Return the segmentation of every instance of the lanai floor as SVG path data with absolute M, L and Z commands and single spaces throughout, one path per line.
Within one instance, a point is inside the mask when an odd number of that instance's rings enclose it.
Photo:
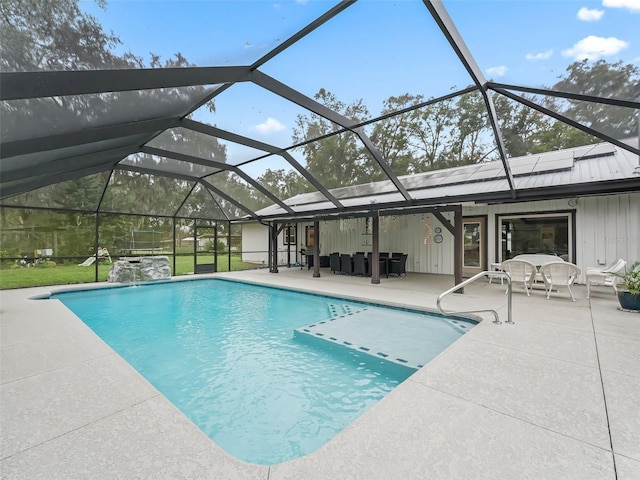
M 248 465 L 227 455 L 59 302 L 29 300 L 31 296 L 49 292 L 56 287 L 0 291 L 1 375 L 0 399 L 1 433 L 0 469 L 2 478 L 22 479 L 185 478 L 284 480 L 288 479 L 559 479 L 630 480 L 640 478 L 640 314 L 619 311 L 612 290 L 599 287 L 588 301 L 584 286 L 575 286 L 576 303 L 562 290 L 546 300 L 542 290 L 535 290 L 530 297 L 517 287 L 513 296 L 514 325 L 494 325 L 489 316 L 350 425 L 325 446 L 303 458 L 272 466 Z M 405 278 L 383 278 L 378 286 L 366 279 L 333 275 L 323 268 L 319 279 L 309 269 L 281 268 L 277 275 L 263 270 L 217 274 L 221 277 L 409 307 L 435 309 L 437 295 L 453 285 L 452 277 L 412 274 Z M 497 308 L 503 320 L 506 315 L 506 296 L 500 283 L 481 281 L 467 287 L 464 295 L 450 295 L 443 305 L 448 309 Z

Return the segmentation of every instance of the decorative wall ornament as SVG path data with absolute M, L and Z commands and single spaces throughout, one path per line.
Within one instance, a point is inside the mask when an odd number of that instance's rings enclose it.
M 394 231 L 398 229 L 406 228 L 408 223 L 407 216 L 401 215 L 403 216 L 391 215 L 387 216 L 380 216 L 380 227 L 382 231 L 387 232 Z
M 443 242 L 443 238 L 442 233 L 441 235 L 442 230 L 440 227 L 436 227 L 434 231 L 435 231 L 435 234 L 433 238 L 434 243 L 439 244 Z
M 348 232 L 352 232 L 356 231 L 357 227 L 357 220 L 359 219 L 351 218 L 347 218 L 345 219 L 341 219 L 340 222 L 340 231 L 343 233 Z
M 363 237 L 361 246 L 371 246 L 372 244 L 371 220 L 369 217 L 365 217 L 365 221 L 364 230 L 362 234 Z
M 424 244 L 426 245 L 431 241 L 432 237 L 432 232 L 430 216 L 428 215 L 427 215 L 424 220 L 425 220 L 424 229 Z

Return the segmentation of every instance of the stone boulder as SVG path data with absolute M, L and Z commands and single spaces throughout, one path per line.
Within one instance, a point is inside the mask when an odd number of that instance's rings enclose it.
M 129 283 L 165 279 L 171 277 L 171 271 L 169 265 L 169 260 L 167 256 L 155 256 L 151 257 L 147 257 L 120 259 L 114 262 L 108 274 L 107 282 L 115 283 Z

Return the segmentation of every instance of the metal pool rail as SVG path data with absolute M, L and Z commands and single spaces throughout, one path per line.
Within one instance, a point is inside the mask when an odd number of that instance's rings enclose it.
M 512 317 L 512 283 L 510 275 L 506 272 L 490 271 L 484 271 L 477 274 L 461 283 L 456 285 L 438 296 L 437 304 L 438 309 L 445 315 L 452 315 L 470 313 L 491 312 L 494 316 L 493 324 L 501 324 L 498 314 L 494 309 L 485 309 L 461 311 L 446 311 L 441 307 L 441 302 L 444 297 L 454 292 L 475 281 L 479 278 L 491 275 L 496 276 L 496 275 L 505 277 L 507 279 L 508 313 L 508 320 L 504 323 L 513 324 Z

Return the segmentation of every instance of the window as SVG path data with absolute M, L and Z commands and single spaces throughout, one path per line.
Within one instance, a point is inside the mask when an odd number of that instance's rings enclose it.
M 288 225 L 284 230 L 284 245 L 296 245 L 296 227 L 291 225 Z
M 306 237 L 306 246 L 309 248 L 314 248 L 315 244 L 315 240 L 314 236 L 315 230 L 313 226 L 307 226 L 305 227 Z
M 560 214 L 537 214 L 514 216 L 505 216 L 499 217 L 499 226 L 501 234 L 501 260 L 510 259 L 519 254 L 536 253 L 555 254 L 566 260 L 573 258 L 572 243 L 572 232 L 570 227 L 572 216 L 570 212 Z

